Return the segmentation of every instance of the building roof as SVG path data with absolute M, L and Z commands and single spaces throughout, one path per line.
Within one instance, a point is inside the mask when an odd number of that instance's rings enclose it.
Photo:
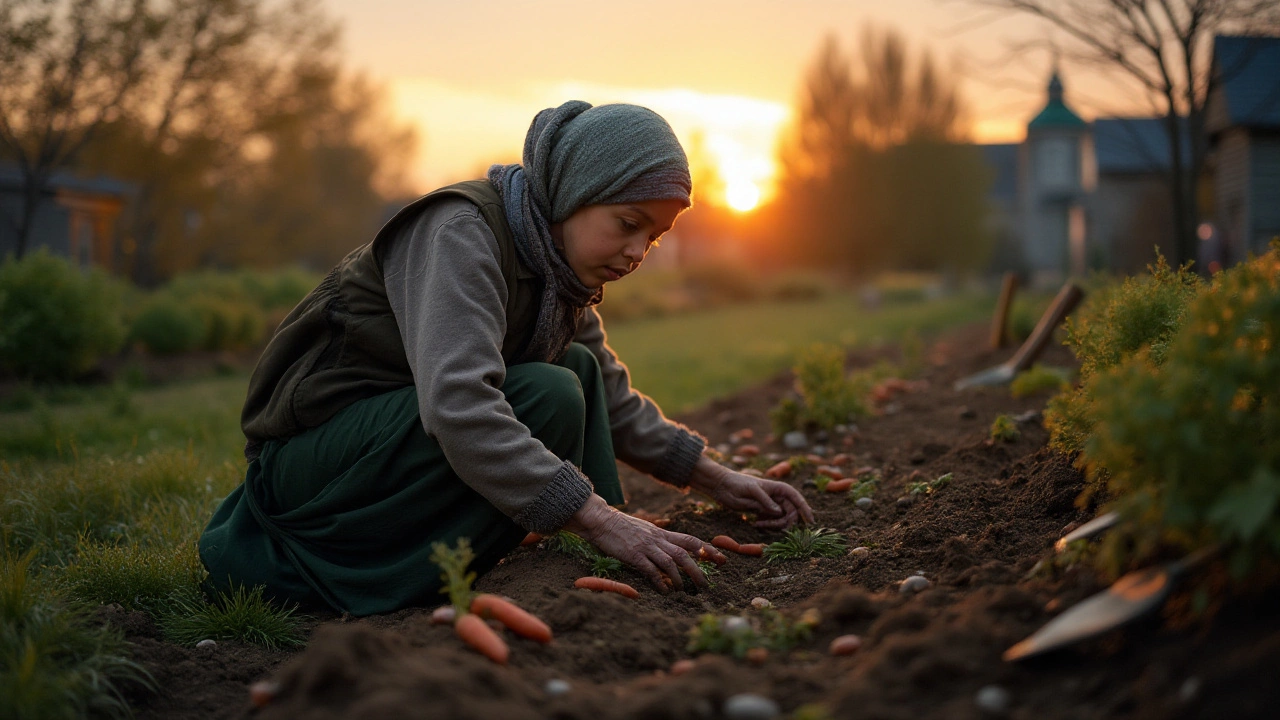
M 83 177 L 68 171 L 56 171 L 51 178 L 48 186 L 54 191 L 61 190 L 97 195 L 103 195 L 122 198 L 133 194 L 135 189 L 133 185 L 107 176 Z M 6 163 L 0 163 L 0 190 L 15 190 L 23 188 L 23 178 L 17 165 Z
M 987 164 L 993 173 L 992 183 L 989 190 L 989 194 L 992 198 L 1006 201 L 1012 204 L 1017 198 L 1018 158 L 1019 144 L 985 144 L 978 146 Z
M 1093 134 L 1098 173 L 1104 174 L 1155 173 L 1167 171 L 1171 168 L 1171 152 L 1169 135 L 1163 118 L 1098 118 L 1093 124 Z M 1190 143 L 1186 142 L 1189 132 L 1185 118 L 1180 118 L 1179 126 L 1184 140 L 1182 144 L 1182 157 L 1184 165 L 1190 163 Z
M 1028 123 L 1028 129 L 1085 127 L 1086 123 L 1065 104 L 1063 84 L 1056 70 L 1052 75 L 1048 87 L 1048 102 L 1038 115 Z
M 1232 36 L 1216 36 L 1214 43 L 1214 63 L 1223 94 L 1228 123 L 1232 125 L 1259 128 L 1280 129 L 1280 37 Z

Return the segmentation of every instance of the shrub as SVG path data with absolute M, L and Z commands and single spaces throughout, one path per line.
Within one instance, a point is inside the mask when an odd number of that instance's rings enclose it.
M 134 319 L 130 331 L 130 340 L 141 344 L 150 352 L 157 355 L 169 355 L 195 350 L 202 344 L 205 335 L 204 320 L 198 312 L 188 304 L 169 297 L 157 296 L 147 303 Z
M 104 357 L 120 349 L 125 337 L 124 326 L 120 315 L 122 287 L 99 270 L 82 271 L 63 259 L 52 256 L 42 248 L 18 261 L 8 260 L 0 267 L 0 365 L 21 377 L 44 381 L 66 381 L 85 373 Z
M 1179 331 L 1150 344 L 1115 367 L 1095 376 L 1092 406 L 1093 432 L 1084 446 L 1080 461 L 1093 478 L 1103 477 L 1125 523 L 1107 537 L 1101 558 L 1115 572 L 1133 561 L 1151 557 L 1163 546 L 1190 548 L 1217 542 L 1225 546 L 1235 572 L 1247 572 L 1261 558 L 1280 560 L 1280 428 L 1280 243 L 1268 253 L 1216 276 L 1179 317 Z
M 794 368 L 797 397 L 786 397 L 769 413 L 774 429 L 779 434 L 792 430 L 814 427 L 827 429 L 870 414 L 868 395 L 878 380 L 893 374 L 893 368 L 882 365 L 847 376 L 844 371 L 845 352 L 839 346 L 816 344 L 802 352 Z
M 1188 267 L 1173 271 L 1160 256 L 1148 275 L 1126 279 L 1121 285 L 1102 289 L 1091 296 L 1077 317 L 1066 322 L 1067 342 L 1080 362 L 1080 383 L 1079 388 L 1052 398 L 1045 412 L 1045 426 L 1050 430 L 1050 446 L 1063 453 L 1077 453 L 1091 433 L 1095 412 L 1092 407 L 1100 396 L 1094 382 L 1095 376 L 1141 353 L 1145 361 L 1157 366 L 1164 362 L 1170 342 L 1183 325 L 1189 303 L 1203 283 Z

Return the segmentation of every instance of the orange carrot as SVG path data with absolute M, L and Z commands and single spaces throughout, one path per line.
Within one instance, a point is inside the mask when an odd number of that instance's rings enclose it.
M 837 493 L 847 491 L 852 485 L 854 481 L 852 478 L 845 478 L 843 479 L 833 480 L 827 484 L 825 490 L 830 493 Z
M 816 469 L 817 474 L 825 476 L 834 480 L 838 480 L 844 477 L 844 475 L 840 468 L 835 466 L 823 465 Z
M 743 544 L 739 545 L 737 552 L 744 555 L 759 557 L 763 555 L 765 545 L 756 543 L 757 544 Z
M 535 544 L 539 542 L 543 539 L 541 535 L 537 533 L 529 532 L 521 542 L 521 546 L 526 546 Z
M 757 666 L 762 665 L 767 661 L 769 653 L 767 649 L 763 647 L 754 647 L 747 650 L 745 654 L 745 659 L 750 663 Z
M 784 460 L 774 465 L 767 470 L 765 474 L 768 478 L 778 479 L 790 474 L 792 470 L 791 462 Z
M 477 615 L 468 613 L 458 618 L 454 626 L 456 634 L 468 645 L 498 664 L 506 665 L 510 650 L 504 640 Z
M 739 447 L 738 450 L 738 454 L 749 458 L 754 457 L 760 454 L 760 450 L 758 446 L 751 444 L 747 444 Z
M 634 599 L 639 597 L 639 593 L 631 586 L 617 581 L 591 576 L 579 578 L 573 585 L 578 588 L 602 592 L 612 592 L 617 593 L 629 598 Z
M 848 464 L 851 458 L 847 454 L 841 453 L 834 456 L 831 461 L 833 465 L 843 465 Z
M 548 625 L 535 616 L 527 612 L 511 602 L 492 594 L 479 594 L 473 600 L 470 607 L 471 612 L 485 619 L 494 618 L 518 635 L 544 644 L 552 641 L 552 632 Z
M 717 565 L 721 565 L 727 562 L 727 557 L 726 557 L 719 553 L 714 553 L 703 547 L 698 550 L 697 556 L 699 560 L 714 562 Z
M 260 681 L 252 684 L 249 689 L 250 699 L 252 705 L 256 708 L 261 708 L 266 706 L 274 700 L 279 691 L 279 684 L 273 681 Z
M 715 547 L 736 552 L 739 550 L 739 543 L 731 537 L 724 535 L 719 535 L 714 537 L 711 544 Z

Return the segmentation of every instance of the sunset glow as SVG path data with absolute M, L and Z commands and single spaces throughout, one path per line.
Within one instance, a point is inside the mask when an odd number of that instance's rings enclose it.
M 725 191 L 725 198 L 729 207 L 740 212 L 746 212 L 754 209 L 759 203 L 761 195 L 760 189 L 752 182 L 743 180 L 735 180 L 727 183 Z

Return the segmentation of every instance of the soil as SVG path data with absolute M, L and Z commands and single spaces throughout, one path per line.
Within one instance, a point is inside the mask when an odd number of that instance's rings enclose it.
M 879 414 L 827 439 L 828 454 L 851 453 L 850 467 L 872 466 L 883 476 L 869 509 L 858 509 L 843 495 L 817 492 L 810 467 L 788 477 L 812 503 L 819 526 L 833 528 L 870 552 L 830 559 L 774 562 L 734 555 L 704 592 L 659 594 L 634 575 L 626 579 L 641 591 L 637 600 L 573 589 L 573 580 L 589 572 L 583 562 L 536 545 L 517 549 L 477 583 L 478 590 L 507 595 L 551 625 L 556 639 L 548 647 L 509 636 L 510 665 L 500 667 L 462 646 L 448 627 L 430 624 L 430 607 L 359 619 L 320 615 L 308 620 L 305 651 L 275 652 L 232 642 L 198 650 L 166 643 L 144 615 L 119 611 L 104 613 L 134 644 L 134 657 L 156 677 L 158 692 L 134 690 L 129 698 L 139 718 L 549 718 L 581 720 L 724 717 L 725 699 L 742 692 L 768 696 L 788 715 L 809 703 L 821 703 L 833 718 L 1270 718 L 1280 704 L 1275 668 L 1280 666 L 1280 588 L 1273 586 L 1238 593 L 1210 615 L 1189 612 L 1192 581 L 1152 618 L 1080 645 L 1023 663 L 1004 662 L 1001 653 L 1059 612 L 1104 587 L 1106 582 L 1084 566 L 1047 574 L 1030 572 L 1065 531 L 1097 513 L 1075 505 L 1084 480 L 1068 459 L 1049 451 L 1039 416 L 1048 394 L 1014 400 L 1005 387 L 954 392 L 954 380 L 1005 360 L 1013 351 L 985 349 L 986 329 L 975 325 L 931 345 L 923 384 L 882 404 Z M 810 640 L 756 664 L 719 655 L 701 655 L 686 674 L 670 675 L 671 664 L 685 657 L 689 631 L 704 613 L 757 615 L 750 602 L 763 596 L 790 618 L 815 608 L 822 617 Z M 781 533 L 757 530 L 737 516 L 624 469 L 630 510 L 670 519 L 669 529 L 703 537 L 727 533 L 742 542 L 773 542 Z M 763 452 L 791 455 L 769 438 L 768 411 L 793 385 L 784 375 L 678 418 L 719 446 L 735 431 L 751 427 Z M 1019 440 L 989 442 L 987 429 L 998 414 L 1023 415 Z M 1009 702 L 1003 713 L 982 710 L 974 698 L 991 684 L 1007 690 Z M 247 687 L 259 679 L 278 683 L 279 693 L 265 708 L 253 709 Z M 863 637 L 861 651 L 836 658 L 825 652 L 833 637 L 853 633 Z M 952 474 L 952 483 L 929 494 L 907 495 L 908 482 Z M 902 594 L 898 583 L 918 572 L 932 584 L 917 594 Z M 895 352 L 885 349 L 854 354 L 849 366 L 866 366 Z M 544 684 L 555 677 L 571 683 L 567 694 L 550 696 Z M 1044 362 L 1071 365 L 1067 350 L 1051 346 Z

